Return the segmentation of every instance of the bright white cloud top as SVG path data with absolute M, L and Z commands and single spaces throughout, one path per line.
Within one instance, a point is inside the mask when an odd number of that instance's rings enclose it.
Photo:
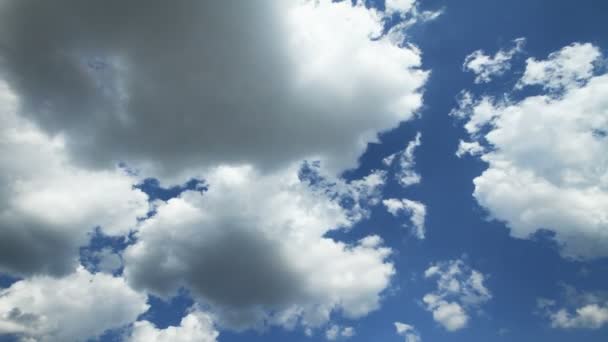
M 133 327 L 125 339 L 126 342 L 217 342 L 219 333 L 214 327 L 212 319 L 209 315 L 199 310 L 194 310 L 183 317 L 179 326 L 171 326 L 164 329 L 158 329 L 151 323 L 147 321 L 138 321 L 133 324 Z
M 484 286 L 485 276 L 476 270 L 472 269 L 462 260 L 452 260 L 450 261 L 437 263 L 429 267 L 424 274 L 425 278 L 437 278 L 437 287 L 436 291 L 426 294 L 423 299 L 428 311 L 432 311 L 433 319 L 444 327 L 447 331 L 456 331 L 465 328 L 468 324 L 470 320 L 470 315 L 468 311 L 477 309 L 483 304 L 492 298 L 490 291 Z
M 564 256 L 578 258 L 595 258 L 608 256 L 608 156 L 608 97 L 608 74 L 594 74 L 595 66 L 602 58 L 598 48 L 590 44 L 575 43 L 551 54 L 547 60 L 529 59 L 519 86 L 542 85 L 542 94 L 529 96 L 519 100 L 508 100 L 485 97 L 474 99 L 467 92 L 459 108 L 452 113 L 467 120 L 465 127 L 473 142 L 462 143 L 459 151 L 475 153 L 488 164 L 488 169 L 474 180 L 475 186 L 474 196 L 493 218 L 506 222 L 515 238 L 529 238 L 541 229 L 552 230 Z

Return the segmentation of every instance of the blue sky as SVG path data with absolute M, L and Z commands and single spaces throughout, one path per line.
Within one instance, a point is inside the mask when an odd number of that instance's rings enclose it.
M 407 12 L 390 12 L 382 0 L 365 3 L 386 15 L 385 30 L 413 18 L 417 21 L 404 29 L 400 47 L 421 58 L 421 66 L 403 56 L 393 57 L 393 45 L 383 50 L 361 43 L 361 29 L 345 26 L 350 34 L 342 37 L 340 14 L 353 15 L 350 22 L 374 26 L 363 13 L 331 12 L 331 3 L 322 2 L 335 17 L 317 21 L 325 12 L 300 13 L 291 25 L 313 31 L 312 42 L 337 25 L 325 43 L 297 51 L 305 96 L 278 90 L 291 73 L 289 63 L 275 58 L 272 39 L 250 37 L 246 31 L 271 36 L 282 29 L 258 24 L 270 5 L 242 9 L 253 14 L 247 20 L 226 9 L 212 9 L 241 25 L 217 25 L 218 30 L 199 37 L 196 24 L 199 7 L 170 10 L 166 17 L 184 21 L 175 32 L 147 30 L 158 8 L 151 8 L 149 18 L 119 27 L 132 35 L 123 40 L 112 38 L 114 29 L 92 19 L 92 24 L 68 20 L 67 28 L 82 26 L 82 36 L 52 30 L 47 36 L 39 32 L 69 11 L 70 1 L 62 1 L 57 9 L 18 7 L 12 1 L 4 10 L 16 18 L 4 27 L 8 49 L 0 49 L 8 62 L 1 64 L 3 112 L 11 112 L 9 91 L 19 98 L 19 108 L 2 120 L 26 137 L 35 136 L 19 119 L 35 123 L 34 133 L 64 139 L 56 148 L 48 137 L 41 153 L 30 152 L 27 138 L 0 147 L 1 154 L 18 147 L 13 164 L 50 165 L 41 177 L 0 160 L 9 177 L 0 177 L 0 214 L 0 240 L 0 273 L 0 341 L 74 341 L 90 339 L 94 341 L 216 341 L 196 336 L 197 328 L 168 331 L 190 313 L 202 314 L 202 334 L 218 331 L 217 341 L 323 341 L 334 324 L 339 332 L 350 326 L 355 333 L 335 337 L 346 341 L 605 341 L 608 334 L 608 256 L 606 207 L 608 163 L 604 159 L 608 107 L 600 98 L 608 53 L 607 4 L 597 1 L 473 1 L 421 0 Z M 476 73 L 462 69 L 465 58 L 480 49 L 485 57 L 510 49 L 514 51 L 488 83 L 475 83 Z M 383 200 L 412 200 L 425 206 L 424 239 L 412 235 L 411 211 L 403 210 L 392 216 Z M 419 132 L 421 140 L 408 163 L 422 181 L 405 187 L 395 179 L 404 168 L 394 162 L 388 166 L 382 160 L 397 152 L 397 160 Z M 576 53 L 593 55 L 591 74 L 585 74 L 586 63 L 577 64 L 572 81 L 554 53 L 573 45 Z M 403 105 L 401 119 L 382 106 L 399 91 L 422 95 L 419 105 Z M 476 133 L 463 128 L 483 104 L 482 97 L 489 98 L 494 116 Z M 594 140 L 589 144 L 567 139 L 579 137 L 568 124 L 593 115 Z M 518 169 L 485 189 L 472 182 L 486 170 L 505 171 L 504 161 Z M 599 88 L 574 120 L 559 112 L 593 86 Z M 455 303 L 467 318 L 463 325 L 437 317 L 448 303 Z M 550 97 L 546 116 L 527 110 L 526 101 L 541 96 Z M 561 204 L 533 192 L 544 180 L 554 185 Z M 480 141 L 485 151 L 457 156 L 459 141 Z M 558 65 L 531 81 L 531 59 Z M 321 281 L 342 272 L 353 281 L 337 290 Z M 460 105 L 462 90 L 468 90 L 474 99 L 460 117 L 448 114 Z M 320 161 L 311 178 L 302 177 L 301 162 L 318 156 Z M 103 317 L 78 329 L 67 328 L 71 317 Z M 77 66 L 93 57 L 106 61 L 101 73 Z M 70 293 L 70 280 L 76 288 L 81 276 L 100 287 Z M 576 319 L 576 309 L 593 307 L 595 319 Z M 459 282 L 459 289 L 451 292 L 440 287 L 437 279 Z M 394 77 L 393 63 L 405 63 L 406 78 Z M 517 127 L 508 118 L 520 112 L 530 122 Z M 516 129 L 536 125 L 546 128 L 531 136 Z M 317 245 L 327 240 L 344 243 L 327 252 Z M 26 192 L 13 191 L 16 175 L 23 176 Z M 596 159 L 572 165 L 570 153 Z M 395 321 L 412 326 L 413 331 L 397 334 Z M 33 294 L 38 287 L 51 289 L 49 300 Z M 554 180 L 564 171 L 586 180 Z M 369 174 L 384 177 L 380 186 L 369 185 Z M 316 48 L 336 52 L 316 61 Z M 289 183 L 296 169 L 305 188 Z M 363 238 L 377 235 L 383 242 L 364 245 Z M 70 312 L 76 301 L 86 303 L 87 310 Z M 286 227 L 306 237 L 296 244 Z M 444 304 L 429 304 L 427 294 L 436 294 Z M 40 23 L 36 30 L 21 27 L 29 19 Z M 14 57 L 38 49 L 43 57 Z M 445 271 L 456 263 L 460 271 L 451 278 Z M 375 143 L 364 130 L 382 131 Z M 327 317 L 318 318 L 317 307 L 330 308 Z M 85 17 L 96 9 L 74 7 Z M 516 38 L 526 38 L 522 49 L 514 49 Z M 591 208 L 580 217 L 568 209 Z M 248 58 L 233 55 L 260 48 Z M 70 313 L 54 319 L 54 308 Z M 130 61 L 160 51 L 149 60 Z M 194 47 L 209 40 L 209 50 Z M 374 60 L 357 59 L 371 51 Z M 429 71 L 428 78 L 417 75 L 415 70 Z M 130 308 L 117 313 L 106 306 Z M 259 241 L 248 233 L 270 236 Z M 184 43 L 171 39 L 184 33 Z M 481 287 L 471 280 L 481 274 Z M 122 167 L 106 166 L 119 159 Z M 328 252 L 326 259 L 308 260 Z M 283 314 L 295 323 L 279 321 Z M 285 108 L 295 114 L 284 119 Z M 528 173 L 538 178 L 526 183 Z M 354 147 L 363 139 L 366 148 Z M 515 183 L 515 196 L 507 191 Z M 296 315 L 283 310 L 296 307 Z M 219 227 L 220 234 L 205 227 Z

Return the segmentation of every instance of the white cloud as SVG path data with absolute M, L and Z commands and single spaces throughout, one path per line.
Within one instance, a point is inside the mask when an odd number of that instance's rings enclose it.
M 394 324 L 398 335 L 405 337 L 405 342 L 421 342 L 422 340 L 419 332 L 411 325 L 399 322 L 395 322 Z
M 419 202 L 407 199 L 387 199 L 382 201 L 388 212 L 397 217 L 404 213 L 410 217 L 413 235 L 420 239 L 425 239 L 425 227 L 426 209 L 425 205 Z
M 45 276 L 36 276 L 26 280 L 19 281 L 6 289 L 0 290 L 0 334 L 15 334 L 24 339 L 45 342 L 84 341 L 100 335 L 107 329 L 119 328 L 129 324 L 148 309 L 145 295 L 136 292 L 129 287 L 122 278 L 117 278 L 102 273 L 92 274 L 81 267 L 73 273 L 63 278 L 56 278 Z
M 573 44 L 551 55 L 547 61 L 529 61 L 521 84 L 540 84 L 547 90 L 544 94 L 527 97 L 520 101 L 487 97 L 475 101 L 470 96 L 463 96 L 460 108 L 453 112 L 456 116 L 468 118 L 465 128 L 473 141 L 483 146 L 483 152 L 471 144 L 489 166 L 475 181 L 474 197 L 496 219 L 505 221 L 515 238 L 528 238 L 541 228 L 552 230 L 564 256 L 579 258 L 596 258 L 608 255 L 608 157 L 605 153 L 608 149 L 608 115 L 608 103 L 603 95 L 608 92 L 608 74 L 592 76 L 593 64 L 600 57 L 598 49 L 588 44 Z
M 589 43 L 582 44 L 575 43 L 550 54 L 547 60 L 537 60 L 534 58 L 528 58 L 526 69 L 524 74 L 517 86 L 520 88 L 529 85 L 539 85 L 548 90 L 556 90 L 580 87 L 584 82 L 592 77 L 595 65 L 601 56 L 601 53 L 597 47 Z
M 123 235 L 136 226 L 138 217 L 145 216 L 148 209 L 147 195 L 133 187 L 135 179 L 122 170 L 92 171 L 76 167 L 66 154 L 64 141 L 61 136 L 50 136 L 42 132 L 31 122 L 16 115 L 21 99 L 4 83 L 0 81 L 0 270 L 22 275 L 36 273 L 67 274 L 76 268 L 78 257 L 78 247 L 88 242 L 88 234 L 97 226 L 101 226 L 103 232 L 110 235 Z
M 537 301 L 537 306 L 541 314 L 549 318 L 552 328 L 569 329 L 599 329 L 608 325 L 608 298 L 605 293 L 579 292 L 574 287 L 564 285 L 566 307 L 558 307 L 557 301 L 548 299 L 540 298 Z
M 493 77 L 502 75 L 511 68 L 511 59 L 517 54 L 521 52 L 525 43 L 525 38 L 519 38 L 514 40 L 514 47 L 508 50 L 499 50 L 494 56 L 486 55 L 483 50 L 479 50 L 475 51 L 466 57 L 463 66 L 463 70 L 473 72 L 476 76 L 475 83 L 486 83 L 491 81 Z
M 131 342 L 216 342 L 219 334 L 215 328 L 211 317 L 207 314 L 198 310 L 194 310 L 182 318 L 179 326 L 170 326 L 164 329 L 158 329 L 151 323 L 147 321 L 139 321 L 135 322 L 126 341 Z
M 455 331 L 466 327 L 470 319 L 470 316 L 467 310 L 472 309 L 477 309 L 484 303 L 493 298 L 490 292 L 484 285 L 485 276 L 477 271 L 472 269 L 461 260 L 453 260 L 449 261 L 437 263 L 429 267 L 425 272 L 425 278 L 437 278 L 437 288 L 434 292 L 427 294 L 423 297 L 423 302 L 427 305 L 427 310 L 432 312 L 434 320 L 439 323 L 449 331 Z
M 348 317 L 360 317 L 378 308 L 381 292 L 387 287 L 394 272 L 393 265 L 385 260 L 392 251 L 382 246 L 382 240 L 376 236 L 369 236 L 354 244 L 346 244 L 324 236 L 329 230 L 347 228 L 364 216 L 364 207 L 375 200 L 369 184 L 376 188 L 382 184 L 374 175 L 349 184 L 338 180 L 323 181 L 318 174 L 304 175 L 294 168 L 271 174 L 261 174 L 251 166 L 233 167 L 224 166 L 211 170 L 205 178 L 210 188 L 203 195 L 191 190 L 158 206 L 156 215 L 143 223 L 137 235 L 137 242 L 125 250 L 125 277 L 138 288 L 145 288 L 161 295 L 169 295 L 182 285 L 189 288 L 202 304 L 210 305 L 219 325 L 235 328 L 245 328 L 265 324 L 292 327 L 296 325 L 317 327 L 327 322 L 332 312 L 340 312 Z M 344 209 L 339 203 L 348 199 L 351 209 Z
M 334 341 L 340 339 L 347 339 L 354 336 L 355 335 L 355 331 L 353 327 L 344 327 L 337 325 L 332 325 L 326 330 L 325 335 L 326 339 L 330 341 Z
M 393 154 L 383 159 L 383 163 L 387 166 L 396 165 L 395 177 L 401 186 L 407 187 L 421 182 L 421 177 L 415 170 L 415 155 L 414 155 L 416 148 L 421 145 L 421 133 L 417 133 L 415 139 L 409 142 L 406 148 L 402 151 Z
M 275 169 L 306 158 L 323 160 L 327 168 L 336 172 L 355 166 L 367 143 L 376 141 L 377 132 L 395 127 L 399 122 L 410 119 L 422 104 L 421 90 L 429 74 L 421 69 L 421 52 L 413 45 L 394 38 L 400 32 L 398 28 L 383 36 L 385 13 L 365 6 L 362 1 L 353 6 L 350 1 L 273 1 L 239 2 L 237 6 L 224 2 L 190 2 L 168 6 L 162 1 L 136 1 L 126 5 L 120 0 L 82 3 L 66 0 L 50 3 L 25 0 L 9 1 L 0 8 L 5 19 L 0 24 L 5 50 L 3 68 L 8 80 L 24 100 L 23 114 L 35 120 L 46 132 L 63 132 L 70 155 L 88 166 L 102 167 L 123 161 L 149 175 L 172 181 L 187 178 L 199 169 L 218 165 L 247 163 L 261 169 Z M 403 10 L 412 8 L 413 1 L 398 1 L 388 8 Z

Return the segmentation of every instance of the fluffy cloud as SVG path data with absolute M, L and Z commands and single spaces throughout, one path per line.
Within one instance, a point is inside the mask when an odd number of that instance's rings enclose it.
M 266 1 L 230 3 L 186 0 L 170 6 L 159 0 L 86 2 L 71 0 L 48 2 L 25 0 L 8 0 L 0 8 L 0 39 L 3 43 L 2 68 L 9 82 L 24 99 L 22 112 L 49 133 L 62 133 L 71 156 L 84 165 L 99 167 L 126 162 L 150 175 L 175 180 L 177 176 L 190 177 L 192 170 L 224 163 L 249 163 L 259 168 L 272 169 L 307 158 L 322 159 L 327 168 L 337 171 L 356 165 L 357 159 L 368 143 L 375 140 L 377 132 L 394 127 L 401 121 L 410 119 L 421 104 L 421 89 L 429 75 L 421 69 L 421 53 L 416 47 L 398 39 L 400 27 L 383 35 L 385 13 L 365 6 L 362 1 L 354 5 L 349 1 Z M 413 1 L 389 3 L 390 11 L 412 9 Z
M 553 328 L 570 329 L 598 329 L 608 325 L 608 298 L 605 293 L 598 293 L 588 292 L 580 293 L 575 288 L 566 285 L 564 287 L 566 307 L 558 307 L 557 301 L 541 298 L 536 302 L 541 314 L 549 319 Z
M 216 342 L 219 334 L 215 329 L 213 323 L 212 318 L 207 314 L 198 310 L 194 310 L 181 319 L 180 326 L 171 326 L 164 329 L 158 329 L 151 323 L 147 321 L 138 321 L 134 323 L 129 335 L 125 340 L 129 342 Z
M 525 38 L 519 38 L 514 40 L 515 46 L 508 50 L 499 50 L 494 56 L 486 55 L 483 50 L 479 50 L 475 51 L 466 57 L 463 66 L 463 70 L 473 72 L 476 76 L 475 83 L 486 83 L 491 81 L 493 77 L 502 75 L 511 68 L 510 60 L 516 55 L 521 52 L 525 43 Z
M 55 342 L 72 341 L 86 341 L 90 338 L 98 336 L 108 329 L 118 328 L 129 324 L 147 309 L 146 296 L 131 289 L 122 278 L 117 278 L 102 273 L 92 274 L 80 267 L 74 273 L 59 279 L 46 276 L 37 276 L 17 282 L 7 289 L 0 290 L 0 334 L 13 334 L 27 341 Z
M 578 258 L 592 258 L 608 256 L 608 159 L 606 152 L 608 148 L 608 102 L 603 94 L 608 93 L 608 74 L 593 76 L 593 66 L 600 57 L 599 49 L 589 44 L 573 44 L 551 54 L 548 60 L 539 61 L 530 59 L 520 84 L 542 84 L 543 94 L 524 97 L 521 101 L 500 100 L 489 97 L 474 100 L 470 94 L 464 93 L 460 108 L 452 113 L 469 120 L 464 126 L 473 141 L 467 148 L 488 163 L 488 169 L 474 180 L 475 186 L 474 196 L 481 205 L 489 210 L 492 217 L 506 222 L 515 238 L 528 238 L 540 229 L 548 229 L 554 232 L 556 241 L 561 245 L 562 255 Z
M 402 151 L 393 154 L 383 159 L 383 163 L 388 166 L 396 165 L 395 177 L 399 184 L 404 187 L 420 183 L 421 181 L 421 177 L 415 170 L 415 155 L 414 155 L 416 148 L 421 145 L 421 134 L 418 132 L 414 140 L 409 142 L 406 148 Z
M 425 239 L 425 227 L 426 209 L 425 205 L 419 202 L 407 199 L 387 199 L 382 201 L 388 212 L 395 216 L 399 216 L 403 213 L 409 215 L 411 223 L 413 235 L 420 239 Z
M 356 182 L 326 181 L 318 174 L 292 168 L 274 174 L 261 174 L 251 166 L 232 167 L 224 166 L 210 171 L 206 178 L 210 188 L 204 193 L 189 191 L 158 206 L 156 215 L 143 223 L 137 234 L 137 242 L 125 250 L 125 276 L 136 288 L 144 288 L 166 297 L 182 286 L 190 289 L 200 302 L 211 306 L 221 325 L 236 328 L 245 328 L 263 324 L 291 327 L 298 324 L 315 328 L 328 321 L 333 311 L 339 311 L 349 317 L 358 317 L 378 308 L 381 292 L 387 287 L 394 272 L 393 265 L 385 260 L 392 251 L 381 246 L 382 240 L 376 236 L 369 236 L 354 244 L 346 244 L 324 236 L 332 229 L 346 229 L 363 217 L 363 206 L 376 202 L 374 189 L 382 185 L 376 173 Z
M 412 326 L 404 323 L 398 322 L 394 323 L 397 334 L 404 337 L 405 338 L 405 342 L 421 342 L 422 340 L 419 332 Z
M 23 275 L 35 273 L 67 274 L 75 269 L 78 261 L 78 247 L 88 241 L 88 233 L 99 225 L 106 234 L 123 235 L 137 225 L 137 218 L 145 215 L 148 209 L 147 195 L 133 187 L 135 180 L 123 170 L 90 171 L 76 167 L 66 154 L 64 141 L 61 136 L 50 136 L 41 131 L 30 121 L 16 116 L 21 100 L 5 83 L 0 82 L 0 270 Z
M 332 325 L 326 330 L 325 335 L 326 339 L 330 341 L 334 341 L 340 339 L 347 339 L 354 336 L 355 334 L 355 329 L 352 327 L 342 327 L 338 325 Z
M 477 271 L 472 269 L 461 260 L 453 260 L 446 262 L 441 262 L 433 265 L 425 271 L 425 278 L 437 278 L 437 288 L 434 292 L 427 294 L 423 297 L 423 301 L 426 305 L 428 310 L 432 312 L 434 320 L 439 323 L 449 331 L 455 331 L 466 327 L 469 321 L 470 317 L 467 310 L 472 309 L 476 309 L 492 297 L 490 292 L 484 285 L 485 276 Z

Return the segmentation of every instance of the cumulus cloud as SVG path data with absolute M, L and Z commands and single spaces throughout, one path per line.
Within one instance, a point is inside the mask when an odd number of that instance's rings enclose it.
M 488 55 L 482 50 L 475 51 L 466 57 L 463 66 L 463 70 L 473 72 L 476 76 L 475 83 L 486 83 L 491 81 L 493 77 L 502 75 L 511 68 L 511 60 L 516 54 L 521 53 L 526 40 L 523 38 L 518 38 L 513 41 L 514 47 L 508 50 L 501 49 L 493 56 Z
M 432 312 L 434 320 L 440 324 L 449 331 L 456 331 L 465 328 L 470 320 L 470 316 L 467 310 L 472 310 L 477 309 L 484 303 L 493 298 L 490 292 L 484 285 L 485 276 L 476 270 L 472 269 L 461 260 L 452 260 L 450 261 L 437 263 L 429 267 L 424 274 L 425 278 L 437 278 L 437 289 L 433 292 L 426 294 L 423 298 L 423 302 L 426 304 L 427 310 Z
M 393 154 L 383 159 L 383 163 L 389 167 L 394 165 L 396 169 L 395 174 L 395 178 L 402 187 L 407 187 L 421 182 L 421 176 L 415 171 L 415 155 L 414 155 L 416 148 L 421 145 L 421 133 L 417 133 L 415 139 L 409 142 L 406 148 L 402 151 Z
M 347 339 L 354 336 L 355 334 L 355 329 L 352 327 L 344 327 L 337 325 L 332 325 L 326 330 L 325 335 L 326 339 L 330 341 L 333 341 L 341 339 Z
M 354 244 L 346 244 L 324 236 L 332 229 L 346 229 L 363 217 L 362 208 L 369 201 L 375 202 L 373 187 L 379 187 L 376 173 L 362 180 L 348 183 L 337 180 L 325 183 L 318 174 L 311 175 L 295 168 L 271 174 L 260 174 L 251 166 L 231 167 L 226 166 L 213 169 L 206 178 L 210 188 L 203 194 L 191 190 L 158 206 L 156 215 L 143 223 L 137 234 L 137 242 L 125 250 L 125 276 L 136 288 L 144 288 L 166 297 L 182 286 L 189 288 L 199 301 L 212 307 L 220 325 L 239 329 L 267 324 L 291 327 L 297 325 L 317 327 L 327 322 L 332 312 L 339 311 L 349 317 L 359 317 L 378 308 L 381 292 L 387 287 L 394 272 L 393 265 L 386 260 L 392 251 L 382 246 L 382 240 L 377 236 L 369 236 Z M 350 210 L 343 207 L 341 203 L 349 204 Z
M 402 215 L 404 213 L 409 216 L 413 235 L 420 239 L 425 239 L 425 229 L 426 207 L 425 205 L 419 202 L 407 199 L 387 199 L 382 201 L 388 212 L 397 217 Z
M 405 338 L 405 342 L 421 342 L 422 340 L 420 334 L 414 326 L 407 324 L 399 322 L 394 323 L 397 334 Z
M 74 270 L 78 263 L 78 247 L 88 242 L 88 234 L 99 225 L 103 232 L 110 235 L 123 235 L 136 226 L 138 217 L 145 216 L 148 209 L 147 195 L 133 187 L 134 178 L 121 169 L 90 171 L 75 166 L 66 153 L 64 141 L 61 136 L 51 136 L 46 134 L 30 121 L 17 115 L 21 99 L 5 82 L 0 82 L 0 271 L 23 275 L 40 273 L 67 274 Z
M 170 326 L 164 329 L 159 329 L 151 323 L 147 321 L 138 321 L 134 323 L 130 333 L 125 340 L 128 342 L 216 342 L 220 333 L 215 329 L 211 316 L 199 310 L 194 310 L 183 317 L 179 326 Z
M 469 150 L 479 155 L 482 160 L 488 163 L 488 169 L 474 180 L 475 187 L 474 196 L 493 218 L 506 222 L 515 238 L 528 238 L 540 229 L 552 230 L 564 256 L 579 258 L 596 258 L 608 255 L 608 180 L 608 140 L 605 135 L 608 130 L 608 103 L 604 95 L 608 90 L 608 74 L 592 76 L 593 66 L 601 56 L 598 48 L 588 44 L 572 44 L 550 55 L 548 60 L 530 60 L 520 84 L 540 84 L 544 89 L 541 94 L 526 97 L 519 101 L 486 97 L 475 99 L 465 93 L 460 106 L 452 113 L 467 120 L 465 127 L 472 140 Z
M 187 177 L 200 168 L 226 163 L 233 164 L 249 163 L 259 168 L 274 169 L 309 157 L 323 160 L 327 168 L 336 171 L 355 166 L 357 159 L 368 143 L 376 140 L 376 134 L 412 117 L 422 103 L 421 90 L 429 74 L 421 69 L 421 52 L 414 46 L 395 38 L 401 27 L 383 34 L 385 12 L 347 1 L 264 1 L 240 3 L 185 1 L 167 6 L 165 1 L 107 1 L 101 2 L 8 0 L 0 8 L 0 34 L 3 74 L 23 99 L 22 114 L 32 119 L 46 132 L 63 134 L 69 155 L 87 166 L 102 167 L 124 161 L 150 175 L 172 180 L 179 176 Z M 412 1 L 389 4 L 391 11 L 412 9 Z
M 108 329 L 119 328 L 129 324 L 148 309 L 145 295 L 136 292 L 129 287 L 122 278 L 118 278 L 102 273 L 92 274 L 80 267 L 74 273 L 62 278 L 55 278 L 47 276 L 36 276 L 26 280 L 19 281 L 6 289 L 0 290 L 0 335 L 5 334 L 15 335 L 26 341 L 56 342 L 71 341 L 84 341 L 100 335 Z

